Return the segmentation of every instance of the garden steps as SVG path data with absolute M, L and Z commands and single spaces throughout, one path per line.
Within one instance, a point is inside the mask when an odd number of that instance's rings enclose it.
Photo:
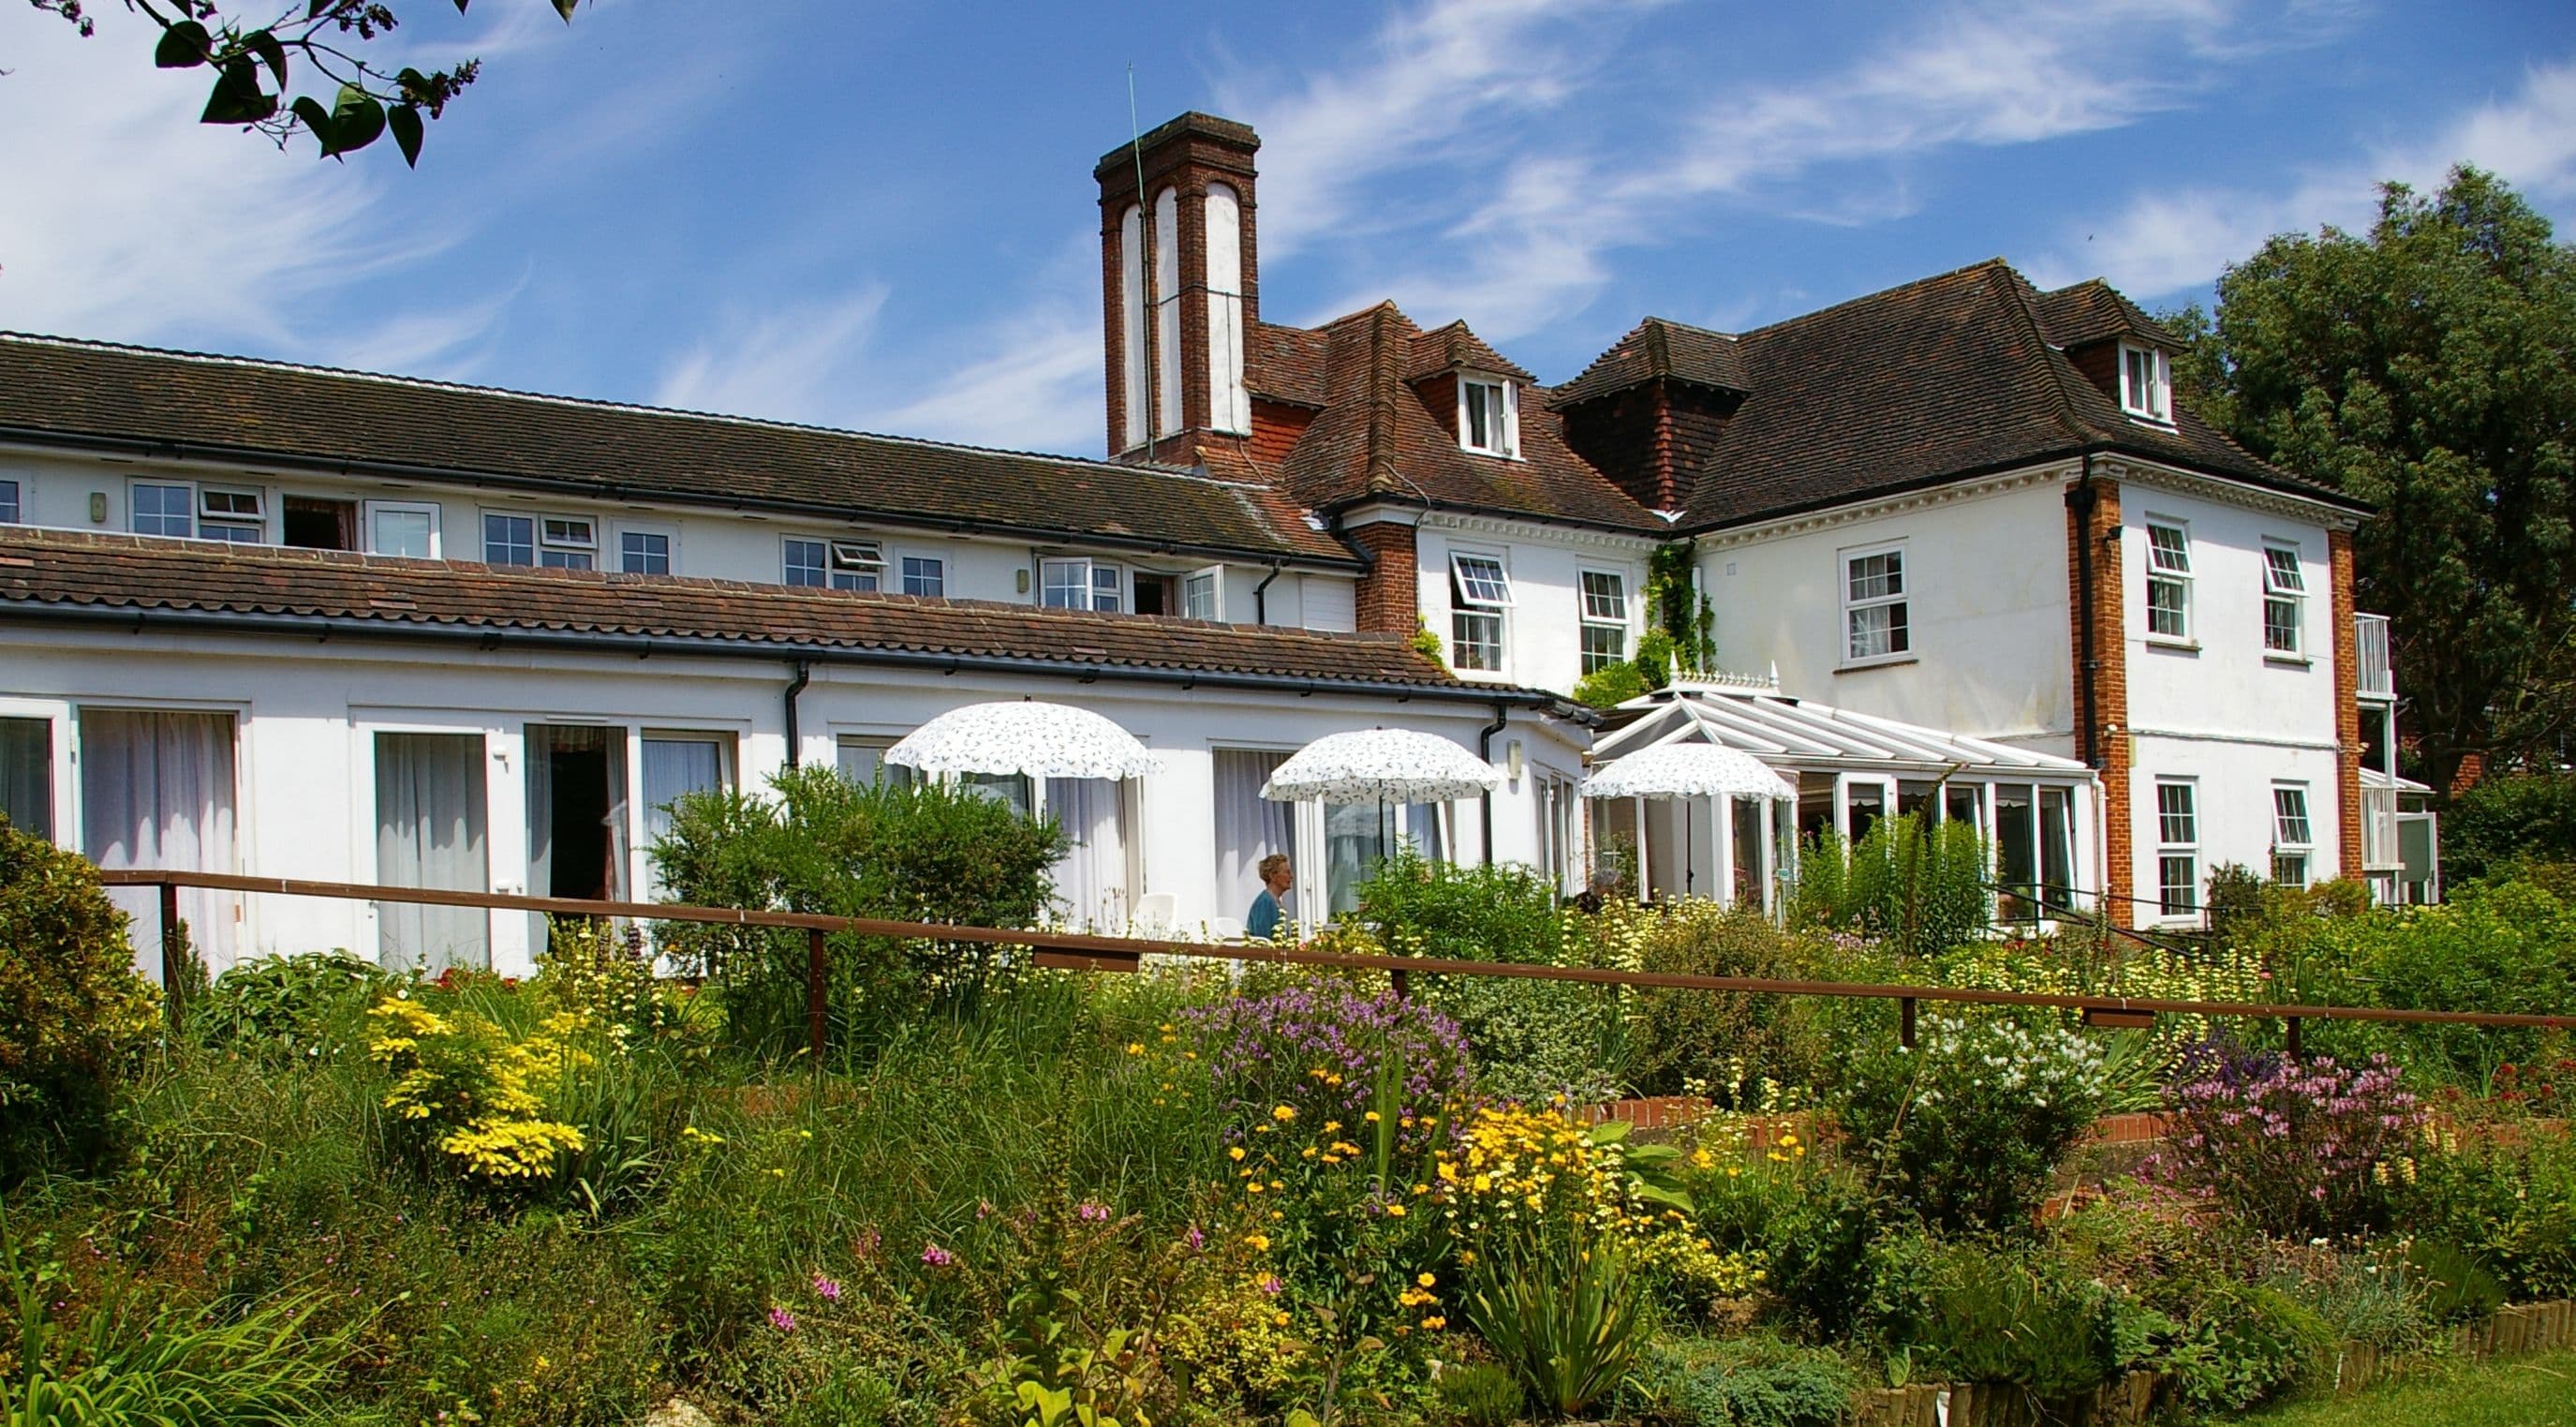
M 1920 1383 L 1865 1392 L 1854 1400 L 1846 1417 L 1851 1427 L 2137 1427 L 2173 1404 L 2172 1382 L 2166 1375 L 2139 1369 L 2070 1399 L 2043 1404 L 2018 1385 L 1985 1383 Z M 2576 1299 L 2506 1306 L 2487 1319 L 2455 1329 L 2454 1348 L 2459 1355 L 2475 1360 L 2540 1353 L 2576 1346 Z M 2337 1396 L 2354 1395 L 2387 1380 L 2397 1365 L 2371 1345 L 2347 1341 L 2339 1351 L 2333 1390 Z

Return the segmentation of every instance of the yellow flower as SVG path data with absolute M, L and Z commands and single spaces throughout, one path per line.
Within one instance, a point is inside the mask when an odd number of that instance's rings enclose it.
M 1256 1195 L 1262 1192 L 1264 1186 L 1257 1180 L 1246 1181 L 1245 1188 L 1246 1193 Z
M 1271 1246 L 1271 1241 L 1267 1236 L 1257 1233 L 1245 1236 L 1243 1241 L 1257 1252 L 1267 1251 Z
M 1285 1311 L 1279 1311 L 1274 1314 L 1273 1320 L 1274 1326 L 1283 1327 L 1287 1326 L 1290 1320 L 1290 1315 Z
M 1425 1330 L 1436 1331 L 1443 1329 L 1446 1325 L 1445 1317 L 1438 1315 L 1433 1315 L 1422 1320 L 1421 1325 Z
M 1141 1056 L 1145 1051 L 1144 1045 L 1140 1042 L 1129 1042 L 1126 1047 L 1126 1053 L 1132 1056 Z
M 1406 1207 L 1399 1203 L 1390 1203 L 1385 1210 L 1390 1217 L 1404 1217 L 1407 1212 Z
M 1365 1112 L 1364 1117 L 1365 1121 L 1372 1123 L 1378 1123 L 1381 1117 L 1377 1111 L 1372 1110 Z
M 1230 1159 L 1238 1162 L 1245 1158 L 1246 1150 L 1241 1146 L 1234 1146 L 1229 1148 L 1228 1153 Z
M 1273 1119 L 1283 1123 L 1293 1121 L 1297 1116 L 1296 1110 L 1290 1106 L 1284 1104 L 1275 1106 L 1271 1114 Z
M 1341 1121 L 1328 1119 L 1322 1126 L 1322 1133 L 1332 1134 L 1338 1131 L 1342 1126 Z
M 1417 1275 L 1416 1281 L 1419 1286 L 1426 1289 L 1434 1287 L 1437 1281 L 1434 1274 L 1427 1272 L 1423 1272 Z

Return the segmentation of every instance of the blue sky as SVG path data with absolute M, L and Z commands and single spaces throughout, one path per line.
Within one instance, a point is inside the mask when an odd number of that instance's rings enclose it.
M 1092 455 L 1102 437 L 1095 158 L 1128 135 L 1127 66 L 1143 124 L 1201 107 L 1259 128 L 1263 303 L 1271 321 L 1312 322 L 1391 296 L 1427 326 L 1460 316 L 1547 381 L 1563 380 L 1644 314 L 1739 330 L 2000 253 L 2046 286 L 2101 274 L 2152 308 L 2194 297 L 2271 232 L 2367 222 L 2382 177 L 2431 185 L 2462 159 L 2497 169 L 2576 238 L 2576 6 L 2559 3 L 2416 6 L 2215 0 L 1797 5 L 1436 0 L 1393 7 L 599 2 L 564 27 L 541 0 L 479 0 L 463 19 L 441 0 L 409 0 L 394 53 L 412 61 L 482 55 L 486 75 L 432 131 L 416 173 L 385 144 L 338 165 L 195 123 L 202 77 L 149 69 L 148 23 L 98 0 L 95 40 L 21 4 L 0 4 L 0 285 L 0 328 L 232 353 Z

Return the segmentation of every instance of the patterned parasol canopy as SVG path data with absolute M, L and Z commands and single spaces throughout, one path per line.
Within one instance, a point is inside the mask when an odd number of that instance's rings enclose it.
M 1787 778 L 1745 751 L 1713 744 L 1696 742 L 1659 745 L 1628 754 L 1589 775 L 1581 785 L 1581 795 L 1588 798 L 1766 797 L 1794 802 L 1797 790 Z
M 1124 779 L 1160 771 L 1160 762 L 1139 741 L 1105 717 L 1084 709 L 1043 701 L 981 702 L 939 715 L 887 750 L 884 761 L 934 775 L 971 774 L 1020 774 L 1035 778 Z
M 1442 802 L 1492 791 L 1502 782 L 1498 771 L 1457 744 L 1432 734 L 1403 729 L 1374 729 L 1331 734 L 1309 744 L 1275 769 L 1260 795 L 1274 801 L 1294 801 L 1426 803 Z

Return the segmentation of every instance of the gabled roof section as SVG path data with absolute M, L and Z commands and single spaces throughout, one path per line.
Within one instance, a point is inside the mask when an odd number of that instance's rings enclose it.
M 2348 508 L 2366 509 L 2351 498 L 2257 460 L 2184 407 L 2171 428 L 2133 420 L 2073 366 L 2042 327 L 2040 294 L 1999 258 L 1966 267 L 1743 334 L 1739 342 L 1752 390 L 1698 473 L 1682 526 L 1711 529 L 1857 501 L 2086 451 L 2127 453 Z M 2050 307 L 2070 331 L 2110 310 L 2102 294 L 2079 294 Z
M 2064 350 L 2122 337 L 2179 353 L 2184 343 L 2101 279 L 2095 278 L 2052 291 L 2030 293 L 2033 310 L 2048 341 Z
M 498 566 L 135 536 L 0 527 L 0 618 L 42 616 L 48 611 L 134 611 L 139 616 L 236 617 L 329 625 L 334 636 L 538 635 L 650 641 L 674 654 L 949 656 L 966 665 L 1025 663 L 1072 671 L 1171 671 L 1408 692 L 1469 691 L 1486 698 L 1492 686 L 1467 684 L 1396 636 L 1334 633 L 698 579 Z
M 1595 766 L 1606 765 L 1627 754 L 1666 744 L 1704 742 L 1748 752 L 1772 767 L 1847 768 L 1866 771 L 1938 773 L 1961 771 L 1972 777 L 2034 775 L 2090 782 L 2096 774 L 2083 763 L 2006 744 L 1739 686 L 1683 682 L 1624 703 L 1605 716 L 1606 730 L 1595 743 Z
M 1651 316 L 1618 340 L 1573 380 L 1557 388 L 1549 405 L 1559 411 L 1664 378 L 1713 390 L 1747 392 L 1752 387 L 1736 337 Z
M 265 362 L 0 333 L 0 438 L 132 444 L 228 458 L 397 473 L 405 477 L 734 508 L 746 505 L 827 519 L 1173 546 L 1197 551 L 1347 565 L 1354 559 L 1268 484 L 1225 482 L 1182 468 L 1137 466 Z
M 1413 384 L 1423 352 L 1470 354 L 1475 369 L 1521 372 L 1459 324 L 1426 334 L 1391 303 L 1381 303 L 1315 329 L 1322 344 L 1324 387 L 1320 410 L 1279 464 L 1280 479 L 1296 502 L 1324 512 L 1373 501 L 1572 524 L 1637 534 L 1662 534 L 1668 524 L 1618 489 L 1565 445 L 1560 419 L 1545 406 L 1545 389 L 1531 386 L 1520 404 L 1520 458 L 1467 453 Z
M 1413 338 L 1405 373 L 1406 379 L 1417 381 L 1445 372 L 1468 371 L 1513 377 L 1525 383 L 1536 380 L 1529 372 L 1510 361 L 1473 333 L 1461 319 Z

